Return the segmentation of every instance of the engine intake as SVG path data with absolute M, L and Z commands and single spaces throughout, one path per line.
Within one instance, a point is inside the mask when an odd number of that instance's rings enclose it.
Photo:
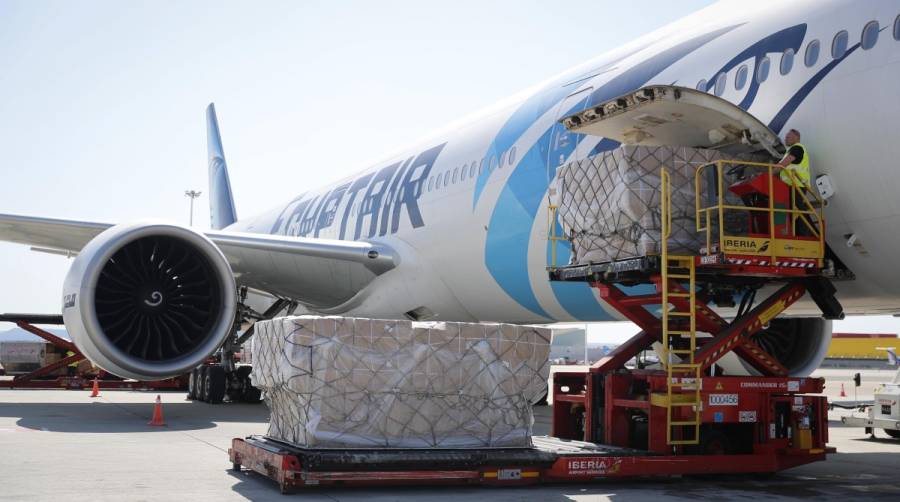
M 221 251 L 206 237 L 188 228 L 164 223 L 141 222 L 111 227 L 96 237 L 79 253 L 66 278 L 64 289 L 64 321 L 73 341 L 86 356 L 103 369 L 119 376 L 144 380 L 165 378 L 185 373 L 202 362 L 219 347 L 231 331 L 236 308 L 235 287 L 231 269 Z

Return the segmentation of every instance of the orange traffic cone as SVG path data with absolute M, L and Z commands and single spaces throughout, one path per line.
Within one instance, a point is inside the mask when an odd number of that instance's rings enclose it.
M 153 426 L 164 426 L 166 425 L 163 419 L 162 409 L 160 396 L 158 394 L 155 404 L 152 418 L 148 425 Z
M 93 398 L 100 397 L 99 387 L 97 378 L 96 377 L 93 381 L 92 391 L 90 397 Z
M 839 398 L 840 397 L 847 397 L 847 395 L 844 388 L 844 385 L 845 384 L 841 383 L 841 389 Z

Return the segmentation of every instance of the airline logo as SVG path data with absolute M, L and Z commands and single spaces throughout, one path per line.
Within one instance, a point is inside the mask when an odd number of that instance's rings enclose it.
M 401 213 L 405 212 L 413 228 L 419 228 L 425 225 L 418 203 L 425 183 L 438 156 L 446 142 L 403 160 L 364 174 L 354 180 L 333 188 L 325 193 L 304 195 L 293 201 L 281 212 L 270 233 L 291 236 L 318 237 L 323 230 L 340 225 L 338 239 L 355 240 L 396 233 L 400 226 Z M 347 225 L 352 216 L 356 217 L 351 229 Z M 350 213 L 355 207 L 357 213 Z

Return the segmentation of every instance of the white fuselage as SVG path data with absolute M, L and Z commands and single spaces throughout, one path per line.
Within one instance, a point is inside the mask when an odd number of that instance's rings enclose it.
M 587 285 L 551 283 L 548 279 L 547 198 L 556 166 L 604 147 L 603 138 L 566 134 L 556 122 L 577 103 L 603 101 L 649 84 L 673 84 L 693 88 L 705 80 L 713 93 L 718 75 L 725 73 L 723 98 L 740 105 L 780 135 L 792 127 L 800 130 L 812 162 L 812 175 L 829 174 L 836 191 L 827 208 L 827 243 L 857 279 L 837 283 L 839 298 L 848 314 L 900 313 L 900 269 L 892 262 L 900 249 L 900 178 L 897 174 L 900 143 L 894 139 L 900 119 L 900 44 L 896 23 L 900 4 L 888 1 L 861 2 L 812 0 L 787 4 L 717 4 L 553 78 L 479 115 L 338 183 L 312 191 L 263 215 L 236 223 L 227 230 L 381 242 L 395 249 L 400 259 L 397 268 L 377 278 L 357 297 L 326 312 L 375 317 L 398 317 L 421 306 L 443 320 L 530 322 L 618 320 L 617 316 Z M 869 50 L 859 46 L 865 26 L 873 20 L 880 24 L 876 43 Z M 818 315 L 812 301 L 801 301 L 789 311 L 795 315 Z M 832 57 L 833 42 L 840 31 L 847 30 L 847 50 Z M 783 75 L 780 68 L 785 49 L 796 52 L 791 69 Z M 770 61 L 767 78 L 759 84 L 758 68 L 765 57 Z M 807 49 L 818 41 L 817 59 L 806 64 Z M 736 90 L 735 80 L 746 64 L 746 84 Z M 857 235 L 855 247 L 845 245 L 850 234 Z

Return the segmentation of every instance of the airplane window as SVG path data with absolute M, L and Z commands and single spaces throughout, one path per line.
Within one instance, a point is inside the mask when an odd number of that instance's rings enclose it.
M 723 72 L 718 75 L 715 82 L 714 94 L 717 96 L 721 96 L 724 92 L 726 84 L 726 73 Z
M 432 190 L 434 182 L 434 177 L 429 177 L 427 189 L 428 193 L 429 192 Z
M 834 59 L 838 59 L 842 57 L 845 53 L 847 49 L 848 43 L 848 33 L 845 29 L 836 34 L 833 40 L 831 51 L 831 54 Z
M 479 175 L 483 174 L 484 166 L 484 159 L 482 158 L 479 162 L 478 173 Z
M 893 38 L 896 40 L 900 41 L 900 15 L 898 15 L 894 22 L 893 29 Z
M 454 185 L 457 181 L 459 170 L 459 168 L 455 168 L 453 171 L 452 179 L 452 183 L 454 183 Z
M 780 73 L 783 75 L 787 75 L 791 71 L 793 63 L 794 55 L 794 50 L 788 47 L 783 53 L 780 65 Z
M 863 30 L 861 40 L 861 45 L 862 49 L 867 50 L 875 46 L 878 38 L 879 29 L 879 25 L 877 21 L 872 21 L 867 23 Z
M 442 177 L 442 173 L 439 173 L 436 178 L 435 189 L 436 190 L 440 188 L 441 186 Z
M 450 183 L 451 179 L 451 171 L 448 169 L 444 174 L 444 181 L 443 186 L 446 187 Z
M 468 170 L 468 165 L 464 164 L 461 169 L 460 172 L 460 181 L 463 181 L 466 177 Z
M 804 59 L 804 62 L 807 67 L 812 67 L 817 61 L 819 53 L 820 44 L 818 40 L 812 40 L 807 46 Z
M 513 165 L 515 161 L 516 151 L 516 147 L 514 146 L 509 150 L 508 161 L 509 165 L 511 166 Z
M 705 79 L 701 79 L 696 85 L 696 89 L 705 92 L 706 90 L 707 82 Z
M 477 170 L 477 163 L 478 162 L 474 161 L 471 164 L 469 174 L 470 178 L 474 178 L 476 174 Z
M 747 80 L 748 70 L 747 65 L 741 65 L 738 69 L 735 78 L 735 90 L 741 90 L 745 85 Z
M 488 162 L 488 172 L 493 172 L 493 171 L 496 167 L 496 157 L 491 157 Z
M 504 152 L 501 152 L 499 163 L 498 162 L 497 168 L 502 168 L 504 164 L 507 152 L 506 151 L 502 151 Z
M 756 76 L 757 83 L 762 84 L 768 77 L 770 66 L 770 61 L 768 57 L 763 57 L 760 61 L 757 67 Z

